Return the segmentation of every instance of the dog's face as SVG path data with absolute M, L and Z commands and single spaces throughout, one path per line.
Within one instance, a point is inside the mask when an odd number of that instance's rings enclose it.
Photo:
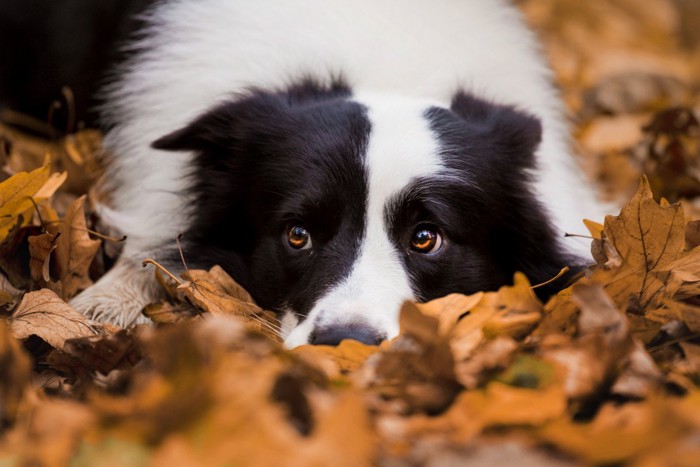
M 282 312 L 287 344 L 337 344 L 341 338 L 353 338 L 371 344 L 398 333 L 398 311 L 404 299 L 428 300 L 455 292 L 466 293 L 493 289 L 511 281 L 514 271 L 524 271 L 535 284 L 554 277 L 568 260 L 562 256 L 543 210 L 531 193 L 527 181 L 542 132 L 537 118 L 460 93 L 456 94 L 450 109 L 415 100 L 376 96 L 355 96 L 341 83 L 325 86 L 308 81 L 279 92 L 252 91 L 249 95 L 218 106 L 184 128 L 153 143 L 157 149 L 196 151 L 193 170 L 195 209 L 188 237 L 188 255 L 203 265 L 220 264 L 251 292 L 260 305 Z

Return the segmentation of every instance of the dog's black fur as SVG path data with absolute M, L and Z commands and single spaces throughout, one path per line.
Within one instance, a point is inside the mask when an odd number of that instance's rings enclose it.
M 371 128 L 362 105 L 352 101 L 351 89 L 341 79 L 325 86 L 310 78 L 279 92 L 256 91 L 212 109 L 186 127 L 154 142 L 154 148 L 179 151 L 196 151 L 191 230 L 186 233 L 187 245 L 202 266 L 222 265 L 266 308 L 290 307 L 303 317 L 324 292 L 346 276 L 355 259 L 363 232 L 367 179 L 362 160 Z M 540 141 L 541 125 L 536 118 L 507 106 L 496 105 L 465 93 L 457 93 L 450 110 L 433 107 L 424 115 L 441 142 L 443 159 L 454 174 L 464 174 L 460 180 L 425 179 L 416 181 L 397 196 L 385 214 L 391 237 L 413 279 L 415 295 L 425 301 L 454 292 L 471 293 L 480 290 L 492 290 L 512 280 L 514 271 L 522 271 L 535 283 L 548 281 L 573 260 L 560 251 L 546 215 L 526 183 L 534 164 L 533 153 Z M 438 226 L 448 244 L 436 255 L 417 254 L 410 249 L 410 234 L 419 222 Z M 290 249 L 283 240 L 288 228 L 301 223 L 313 233 L 314 254 Z M 543 299 L 563 284 L 564 278 L 537 291 Z

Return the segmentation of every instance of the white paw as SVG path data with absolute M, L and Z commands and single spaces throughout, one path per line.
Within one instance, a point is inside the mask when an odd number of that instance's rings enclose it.
M 72 299 L 70 303 L 75 309 L 89 318 L 99 322 L 108 323 L 123 327 L 141 323 L 150 323 L 149 319 L 142 315 L 141 311 L 146 305 L 158 301 L 164 294 L 160 286 L 155 280 L 153 270 L 142 268 L 141 264 L 129 259 L 120 259 L 118 263 L 104 276 L 93 285 Z

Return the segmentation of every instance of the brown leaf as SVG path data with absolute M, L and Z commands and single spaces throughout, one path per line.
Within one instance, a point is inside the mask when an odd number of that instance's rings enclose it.
M 275 340 L 280 340 L 279 327 L 275 314 L 269 311 L 264 310 L 254 303 L 251 295 L 239 285 L 219 266 L 214 266 L 209 271 L 199 270 L 189 270 L 182 275 L 187 281 L 176 288 L 196 307 L 211 314 L 222 316 L 231 315 L 244 318 L 247 324 L 258 331 Z
M 446 335 L 456 324 L 459 320 L 479 303 L 484 298 L 484 292 L 478 292 L 469 296 L 460 294 L 452 294 L 421 304 L 417 305 L 422 314 L 434 317 L 439 320 L 439 332 Z M 413 328 L 413 332 L 419 331 L 420 324 L 417 329 Z M 404 323 L 408 326 L 410 322 Z
M 384 398 L 398 401 L 405 410 L 434 412 L 441 410 L 451 402 L 457 390 L 457 385 L 454 375 L 454 365 L 448 336 L 439 334 L 439 319 L 422 313 L 419 305 L 407 301 L 401 309 L 399 321 L 401 330 L 399 337 L 390 342 L 386 349 L 368 362 L 363 369 L 362 385 L 370 387 Z
M 319 355 L 327 357 L 335 362 L 340 372 L 347 373 L 359 369 L 369 357 L 378 351 L 378 347 L 364 344 L 354 340 L 343 340 L 338 346 L 314 345 L 303 345 L 293 349 L 293 352 L 302 356 L 308 359 L 313 359 L 313 355 Z
M 605 233 L 612 243 L 622 259 L 622 267 L 613 271 L 598 271 L 593 275 L 593 279 L 606 284 L 606 290 L 619 306 L 626 308 L 629 304 L 637 312 L 660 303 L 675 292 L 666 288 L 670 273 L 664 271 L 664 267 L 678 258 L 684 250 L 684 216 L 680 205 L 661 206 L 654 201 L 647 180 L 643 177 L 638 191 L 632 199 L 622 210 L 619 216 L 606 216 Z
M 10 178 L 0 183 L 0 243 L 4 242 L 10 232 L 16 225 L 23 226 L 28 224 L 32 217 L 32 212 L 34 208 L 31 200 L 50 179 L 50 166 L 48 160 L 42 167 L 28 173 L 22 172 L 14 175 Z
M 686 226 L 685 232 L 686 244 L 686 249 L 691 250 L 696 247 L 700 245 L 700 220 L 694 220 L 689 222 Z
M 632 349 L 625 358 L 623 371 L 616 381 L 610 391 L 615 394 L 630 398 L 644 399 L 653 395 L 661 386 L 663 381 L 662 374 L 649 354 L 639 342 L 635 342 Z
M 519 339 L 525 336 L 535 327 L 542 317 L 542 305 L 535 296 L 526 277 L 517 272 L 514 277 L 514 285 L 501 287 L 497 292 L 491 292 L 484 294 L 479 302 L 464 316 L 458 322 L 451 331 L 451 338 L 450 343 L 455 359 L 460 360 L 468 358 L 471 352 L 479 346 L 484 339 L 492 339 L 498 336 L 507 336 Z
M 0 271 L 0 310 L 3 310 L 7 312 L 12 311 L 19 301 L 22 291 L 14 287 L 6 277 Z
M 671 274 L 670 282 L 676 289 L 675 298 L 680 299 L 689 298 L 700 295 L 700 247 L 696 247 L 688 252 L 684 253 L 681 257 L 659 268 L 659 270 Z
M 50 271 L 50 265 L 51 255 L 57 247 L 57 237 L 48 232 L 38 235 L 32 236 L 28 238 L 30 257 L 30 272 L 32 279 L 38 283 L 45 285 L 51 282 Z
M 483 427 L 496 426 L 517 426 L 526 425 L 537 426 L 558 418 L 565 413 L 567 406 L 566 396 L 560 386 L 552 384 L 544 388 L 534 390 L 529 388 L 515 387 L 497 382 L 492 382 L 483 391 L 466 391 L 460 395 L 451 409 L 451 413 L 461 412 L 462 416 L 476 419 Z
M 54 289 L 65 299 L 71 298 L 79 292 L 92 284 L 89 274 L 89 268 L 101 244 L 101 240 L 92 240 L 88 235 L 84 211 L 85 195 L 73 201 L 67 210 L 63 222 L 58 222 L 47 225 L 47 230 L 56 237 L 55 264 L 58 280 L 62 284 L 60 290 L 51 284 L 45 284 L 50 288 Z
M 564 390 L 569 398 L 575 400 L 584 400 L 598 393 L 610 381 L 618 377 L 624 367 L 627 355 L 632 347 L 632 343 L 627 322 L 624 317 L 607 295 L 601 284 L 575 284 L 573 288 L 572 298 L 580 309 L 575 340 L 551 337 L 543 342 L 540 348 L 540 353 L 544 359 L 558 364 L 565 373 L 564 380 Z
M 23 350 L 20 345 L 12 336 L 4 323 L 0 323 L 0 422 L 4 425 L 13 422 L 19 408 L 24 393 L 29 387 L 31 376 L 31 366 L 29 357 Z
M 455 376 L 458 382 L 468 389 L 474 389 L 485 381 L 488 377 L 493 375 L 496 371 L 505 369 L 511 361 L 518 348 L 518 343 L 510 337 L 501 336 L 485 342 L 479 347 L 475 349 L 469 358 L 455 362 Z
M 617 407 L 607 403 L 591 423 L 574 423 L 564 418 L 553 421 L 541 429 L 540 433 L 545 440 L 558 446 L 565 451 L 593 464 L 612 464 L 632 459 L 644 453 L 653 453 L 678 438 L 688 427 L 679 417 L 674 415 L 667 402 L 654 398 L 643 404 L 627 404 Z
M 101 326 L 89 320 L 83 315 L 77 312 L 53 292 L 47 289 L 43 289 L 38 291 L 25 294 L 19 306 L 10 319 L 10 328 L 14 337 L 21 340 L 27 338 L 32 335 L 36 335 L 53 347 L 60 350 L 64 349 L 67 339 L 71 339 L 97 335 L 105 333 Z
M 7 434 L 8 443 L 4 446 L 0 446 L 0 457 L 7 459 L 15 459 L 13 463 L 21 465 L 41 465 L 49 467 L 68 465 L 74 460 L 77 449 L 85 439 L 87 432 L 95 428 L 95 416 L 91 408 L 75 401 L 53 398 L 34 405 L 31 415 Z
M 143 315 L 145 316 L 155 323 L 174 323 L 186 320 L 200 317 L 192 306 L 186 303 L 173 304 L 165 300 L 160 301 L 160 302 L 147 305 L 142 311 Z

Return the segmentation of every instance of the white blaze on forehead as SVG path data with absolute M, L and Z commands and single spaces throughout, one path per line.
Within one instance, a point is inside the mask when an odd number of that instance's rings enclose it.
M 413 297 L 410 280 L 396 246 L 390 240 L 385 219 L 385 209 L 389 201 L 416 178 L 437 174 L 443 169 L 439 154 L 439 145 L 424 114 L 433 103 L 420 100 L 408 100 L 399 98 L 369 97 L 353 99 L 368 107 L 367 117 L 372 124 L 365 160 L 365 169 L 368 175 L 368 197 L 366 205 L 366 228 L 357 257 L 348 276 L 319 299 L 304 322 L 290 333 L 285 342 L 290 346 L 306 343 L 315 326 L 342 326 L 352 323 L 364 323 L 391 338 L 398 333 L 398 312 L 403 301 Z

